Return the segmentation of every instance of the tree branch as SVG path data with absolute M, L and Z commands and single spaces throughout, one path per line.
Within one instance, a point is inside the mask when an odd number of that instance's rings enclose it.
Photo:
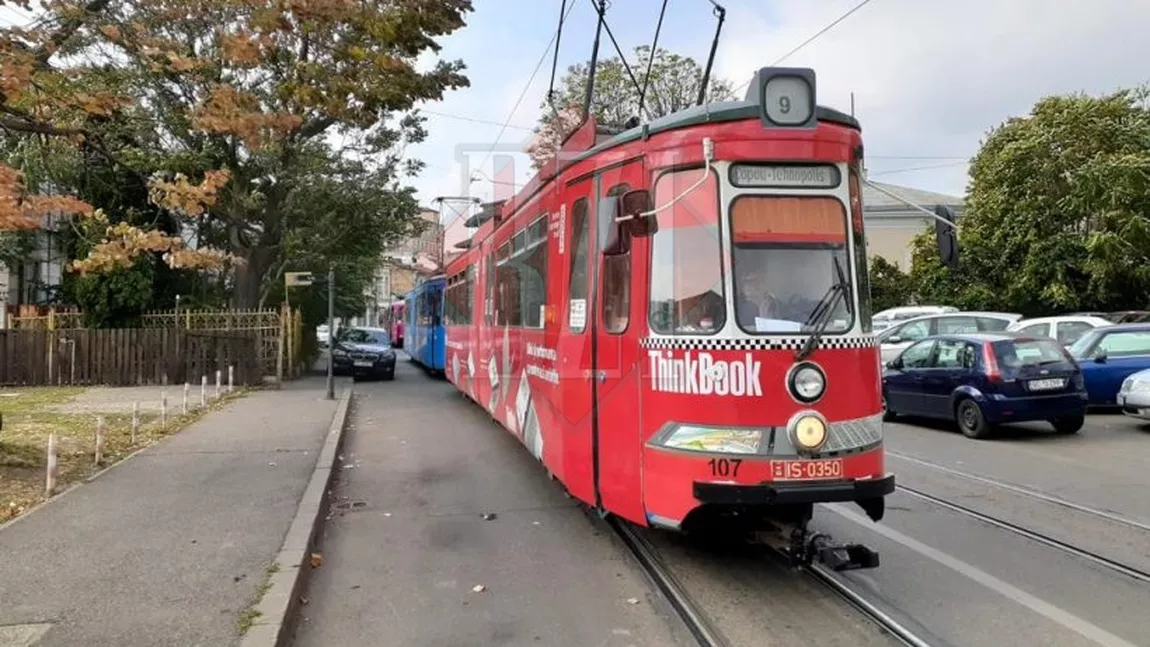
M 43 67 L 57 50 L 82 27 L 87 23 L 88 19 L 102 12 L 109 5 L 111 0 L 91 0 L 83 9 L 83 15 L 79 17 L 64 22 L 58 30 L 44 43 L 40 45 L 34 56 L 37 64 Z

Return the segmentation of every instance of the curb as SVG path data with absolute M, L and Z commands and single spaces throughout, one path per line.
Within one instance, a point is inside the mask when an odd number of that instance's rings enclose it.
M 353 388 L 349 383 L 341 395 L 325 441 L 307 487 L 300 501 L 294 518 L 274 562 L 279 568 L 268 578 L 266 591 L 255 608 L 259 615 L 242 638 L 239 647 L 278 647 L 289 644 L 293 635 L 296 612 L 311 571 L 310 558 L 328 503 L 330 486 L 337 469 L 337 456 L 344 440 Z

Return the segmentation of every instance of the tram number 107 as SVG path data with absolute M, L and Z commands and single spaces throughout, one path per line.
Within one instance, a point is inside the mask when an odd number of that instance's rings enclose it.
M 737 477 L 743 459 L 739 459 L 713 458 L 708 461 L 712 476 L 723 477 Z

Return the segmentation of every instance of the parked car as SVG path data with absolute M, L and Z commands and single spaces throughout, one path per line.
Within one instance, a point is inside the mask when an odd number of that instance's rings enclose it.
M 1119 311 L 1108 313 L 1107 318 L 1116 324 L 1127 323 L 1150 323 L 1150 311 L 1140 310 L 1130 310 L 1128 311 Z
M 1071 346 L 1069 351 L 1079 364 L 1084 375 L 1090 406 L 1116 406 L 1118 391 L 1124 380 L 1132 374 L 1150 367 L 1150 324 L 1117 324 L 1092 329 Z
M 994 312 L 955 312 L 919 316 L 900 323 L 880 333 L 877 337 L 881 351 L 881 361 L 885 363 L 892 360 L 913 343 L 934 335 L 1003 331 L 1013 322 L 1021 318 L 1021 314 Z
M 325 348 L 329 345 L 330 339 L 330 331 L 327 324 L 321 324 L 316 327 L 316 336 L 318 344 L 321 348 Z
M 388 331 L 380 328 L 355 327 L 342 329 L 337 335 L 332 352 L 333 371 L 351 375 L 355 378 L 366 377 L 381 377 L 386 380 L 394 379 L 396 359 Z
M 1055 339 L 1065 346 L 1070 346 L 1091 329 L 1112 324 L 1110 320 L 1099 316 L 1085 315 L 1062 315 L 1017 320 L 1006 329 L 1019 332 L 1026 335 L 1046 337 Z
M 1118 405 L 1122 407 L 1122 411 L 1126 415 L 1147 420 L 1150 420 L 1150 369 L 1145 369 L 1129 375 L 1123 382 L 1117 396 Z
M 872 317 L 872 329 L 876 332 L 882 331 L 899 322 L 924 315 L 959 311 L 953 306 L 937 306 L 923 305 L 921 306 L 908 306 L 891 308 L 875 313 Z
M 972 438 L 986 438 L 992 434 L 996 425 L 1009 422 L 1048 421 L 1058 433 L 1069 434 L 1078 432 L 1084 424 L 1087 399 L 1082 372 L 1066 348 L 1052 339 L 1038 338 L 1004 331 L 937 336 L 921 340 L 908 347 L 885 367 L 882 380 L 884 420 L 904 414 L 956 421 L 963 434 Z

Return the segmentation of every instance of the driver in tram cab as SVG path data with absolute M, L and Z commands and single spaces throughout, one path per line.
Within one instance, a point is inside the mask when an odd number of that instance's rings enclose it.
M 777 297 L 771 292 L 769 279 L 765 266 L 754 262 L 750 259 L 745 259 L 741 262 L 735 260 L 736 294 L 736 315 L 739 326 L 745 330 L 757 331 L 756 318 L 776 319 L 780 318 L 780 310 Z

